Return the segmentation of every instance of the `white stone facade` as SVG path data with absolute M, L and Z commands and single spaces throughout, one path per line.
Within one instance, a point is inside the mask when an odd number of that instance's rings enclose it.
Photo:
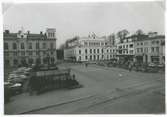
M 69 60 L 71 59 L 75 61 L 95 61 L 106 60 L 110 60 L 116 58 L 116 46 L 112 45 L 108 45 L 108 40 L 104 37 L 98 37 L 94 35 L 86 37 L 82 37 L 80 38 L 69 40 L 67 43 L 68 47 L 65 49 L 64 50 L 64 56 L 65 60 Z

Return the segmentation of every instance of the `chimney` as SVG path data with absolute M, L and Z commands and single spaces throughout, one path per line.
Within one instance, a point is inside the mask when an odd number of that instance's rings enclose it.
M 43 33 L 41 30 L 40 32 L 41 36 Z
M 5 33 L 8 34 L 10 33 L 9 30 L 5 30 Z

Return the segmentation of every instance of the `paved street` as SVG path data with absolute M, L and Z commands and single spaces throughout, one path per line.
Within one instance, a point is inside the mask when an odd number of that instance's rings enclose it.
M 89 65 L 87 68 L 83 65 L 66 64 L 59 66 L 62 68 L 67 67 L 72 68 L 72 73 L 76 74 L 76 79 L 85 87 L 71 90 L 66 90 L 52 91 L 42 94 L 38 96 L 34 95 L 35 96 L 30 96 L 26 93 L 13 97 L 11 102 L 5 105 L 5 114 L 18 114 L 22 113 L 27 114 L 82 114 L 123 114 L 127 113 L 131 114 L 144 113 L 165 113 L 165 74 L 159 73 L 143 73 L 134 71 L 130 72 L 128 70 L 117 68 L 110 68 L 93 65 Z

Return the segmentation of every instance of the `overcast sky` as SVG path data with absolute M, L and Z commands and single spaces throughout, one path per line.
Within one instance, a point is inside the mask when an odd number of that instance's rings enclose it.
M 4 27 L 12 32 L 16 32 L 22 28 L 23 26 L 25 31 L 29 30 L 33 33 L 38 33 L 41 31 L 45 31 L 46 28 L 56 28 L 57 42 L 58 46 L 63 43 L 66 39 L 71 38 L 76 35 L 81 36 L 87 36 L 89 32 L 93 32 L 97 34 L 97 36 L 101 36 L 108 35 L 114 32 L 115 33 L 122 29 L 126 29 L 133 34 L 137 29 L 141 29 L 145 32 L 152 31 L 156 31 L 161 34 L 164 34 L 164 14 L 165 12 L 163 3 L 159 2 L 142 2 L 120 3 L 113 3 L 62 3 L 34 4 L 7 4 L 3 5 L 4 23 Z

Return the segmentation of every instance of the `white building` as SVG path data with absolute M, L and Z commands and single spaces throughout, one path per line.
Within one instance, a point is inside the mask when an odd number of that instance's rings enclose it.
M 123 41 L 123 42 L 118 43 L 117 46 L 117 55 L 118 59 L 124 61 L 133 60 L 135 54 L 134 45 L 134 38 L 132 36 L 125 38 Z
M 66 42 L 67 47 L 68 48 L 64 49 L 64 58 L 65 60 L 82 61 L 95 61 L 106 60 L 110 60 L 116 58 L 116 46 L 112 45 L 111 46 L 108 42 L 109 40 L 105 37 L 98 37 L 94 34 L 92 35 L 87 36 L 89 37 L 78 37 L 71 39 Z
M 45 33 L 40 32 L 39 34 L 30 33 L 30 31 L 27 31 L 26 33 L 22 31 L 20 31 L 17 33 L 10 33 L 9 30 L 5 30 L 4 34 L 3 32 L 4 40 L 4 62 L 5 66 L 15 66 L 28 64 L 28 65 L 37 63 L 44 64 L 48 62 L 51 64 L 53 64 L 55 63 L 57 59 L 56 54 L 56 37 L 55 32 L 56 30 L 52 28 L 48 28 Z

